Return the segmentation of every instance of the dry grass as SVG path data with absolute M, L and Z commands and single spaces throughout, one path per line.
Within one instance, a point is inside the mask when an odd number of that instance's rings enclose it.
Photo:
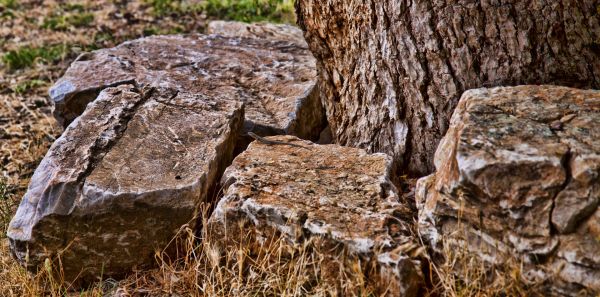
M 488 297 L 531 296 L 545 296 L 544 284 L 524 276 L 523 263 L 519 259 L 487 245 L 484 241 L 479 239 L 479 231 L 474 229 L 460 219 L 452 225 L 453 232 L 445 235 L 439 251 L 429 253 L 436 259 L 429 264 L 429 281 L 431 287 L 428 293 L 432 296 L 465 297 L 469 296 Z M 495 258 L 495 264 L 483 260 L 478 254 L 484 254 L 489 258 Z M 468 237 L 471 243 L 466 242 Z M 478 241 L 480 246 L 475 245 Z
M 156 253 L 159 268 L 151 271 L 137 272 L 119 283 L 110 291 L 119 296 L 137 296 L 146 294 L 152 296 L 305 296 L 334 296 L 340 291 L 364 292 L 360 296 L 369 296 L 369 289 L 362 278 L 363 273 L 359 269 L 351 270 L 334 283 L 320 281 L 323 276 L 322 265 L 327 262 L 322 253 L 317 252 L 318 246 L 313 240 L 298 247 L 291 247 L 282 236 L 275 235 L 260 242 L 260 249 L 250 248 L 258 243 L 247 234 L 236 240 L 237 244 L 224 249 L 221 243 L 196 237 L 193 230 L 185 225 L 171 244 L 180 252 L 172 259 L 165 250 Z M 347 270 L 343 260 L 333 264 L 335 269 Z
M 515 296 L 538 296 L 534 288 L 529 285 L 524 283 L 521 275 L 522 269 L 520 263 L 513 259 L 505 263 L 501 266 L 490 265 L 468 251 L 467 247 L 453 246 L 445 245 L 443 253 L 446 261 L 440 264 L 431 266 L 433 273 L 433 279 L 435 279 L 435 287 L 429 292 L 433 295 L 439 295 L 453 297 L 479 296 L 484 297 Z
M 95 284 L 86 290 L 73 291 L 52 272 L 53 268 L 48 261 L 44 270 L 35 275 L 30 275 L 6 257 L 7 247 L 2 243 L 0 257 L 0 296 L 107 296 L 316 296 L 339 296 L 340 292 L 347 292 L 343 295 L 376 296 L 368 286 L 358 263 L 349 265 L 347 261 L 341 260 L 335 264 L 340 271 L 346 271 L 335 285 L 321 281 L 323 264 L 330 260 L 322 257 L 322 253 L 314 251 L 319 245 L 309 241 L 301 247 L 291 248 L 282 237 L 271 237 L 261 244 L 261 253 L 252 253 L 248 247 L 252 245 L 250 238 L 240 238 L 239 243 L 235 248 L 221 249 L 219 244 L 196 237 L 193 230 L 187 226 L 183 226 L 168 248 L 156 252 L 157 269 L 136 271 L 122 281 L 107 280 Z M 539 296 L 521 281 L 519 265 L 515 263 L 501 267 L 491 267 L 464 250 L 448 249 L 444 252 L 448 261 L 440 266 L 431 266 L 433 285 L 426 296 Z M 166 252 L 176 246 L 177 254 Z M 326 269 L 332 269 L 330 265 Z
M 318 252 L 319 246 L 318 241 L 310 241 L 298 247 L 291 247 L 282 236 L 274 236 L 261 241 L 258 254 L 248 248 L 257 244 L 256 240 L 245 235 L 237 240 L 238 244 L 224 249 L 218 243 L 196 237 L 193 229 L 186 225 L 182 227 L 177 235 L 164 250 L 156 252 L 157 268 L 151 270 L 135 271 L 127 278 L 118 282 L 110 279 L 95 284 L 86 290 L 76 291 L 66 285 L 61 279 L 58 264 L 47 260 L 44 269 L 35 275 L 30 275 L 19 266 L 14 264 L 7 256 L 8 249 L 4 240 L 0 256 L 0 296 L 132 296 L 334 296 L 338 296 L 340 292 L 354 292 L 361 296 L 374 296 L 368 286 L 358 263 L 342 259 L 334 263 L 323 257 L 324 253 Z M 323 263 L 327 263 L 327 270 L 345 271 L 334 283 L 321 281 L 323 276 Z

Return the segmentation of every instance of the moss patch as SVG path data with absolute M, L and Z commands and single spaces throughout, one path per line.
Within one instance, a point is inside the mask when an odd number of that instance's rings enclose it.
M 12 50 L 5 54 L 2 58 L 3 63 L 6 64 L 7 68 L 11 70 L 21 69 L 31 67 L 35 62 L 39 61 L 43 63 L 50 63 L 58 61 L 65 57 L 69 50 L 67 45 L 63 44 L 53 45 L 42 47 L 33 47 L 25 46 L 16 50 Z

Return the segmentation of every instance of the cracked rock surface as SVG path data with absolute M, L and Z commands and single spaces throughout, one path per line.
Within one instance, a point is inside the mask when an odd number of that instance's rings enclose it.
M 360 259 L 363 271 L 374 286 L 391 296 L 415 296 L 422 281 L 420 262 L 409 255 L 418 247 L 410 231 L 412 216 L 407 201 L 400 197 L 394 185 L 390 181 L 392 159 L 384 154 L 368 154 L 363 150 L 335 145 L 318 145 L 290 136 L 274 136 L 268 140 L 291 143 L 302 147 L 279 144 L 270 145 L 255 141 L 226 169 L 222 179 L 224 195 L 210 218 L 205 236 L 212 238 L 211 243 L 228 245 L 215 248 L 221 251 L 236 247 L 244 238 L 251 237 L 263 243 L 274 234 L 282 235 L 290 246 L 298 247 L 317 240 L 316 251 L 323 260 L 320 281 L 337 281 L 342 277 L 340 269 L 330 264 L 350 259 Z M 254 248 L 252 244 L 247 244 L 250 251 Z
M 530 85 L 526 86 L 471 90 L 464 93 L 451 119 L 449 131 L 442 140 L 435 154 L 436 173 L 421 179 L 417 184 L 416 196 L 419 209 L 419 228 L 437 252 L 445 245 L 455 246 L 466 242 L 469 251 L 489 262 L 504 263 L 508 257 L 514 255 L 524 262 L 524 276 L 527 281 L 541 283 L 554 294 L 574 295 L 584 289 L 591 294 L 600 292 L 600 210 L 598 206 L 600 199 L 600 91 L 574 89 L 565 87 Z
M 49 92 L 54 104 L 54 114 L 58 121 L 65 126 L 82 113 L 88 103 L 95 99 L 99 91 L 107 87 L 128 83 L 140 86 L 147 85 L 166 88 L 212 97 L 230 93 L 230 99 L 240 100 L 246 104 L 245 132 L 252 131 L 261 135 L 289 134 L 308 139 L 316 139 L 324 126 L 324 111 L 316 87 L 316 71 L 315 60 L 304 42 L 298 42 L 303 37 L 299 29 L 288 30 L 278 34 L 264 34 L 275 30 L 267 25 L 248 25 L 236 35 L 233 30 L 228 30 L 232 25 L 221 24 L 220 29 L 212 29 L 216 33 L 227 35 L 173 35 L 148 37 L 126 42 L 117 47 L 81 54 Z M 241 138 L 248 144 L 251 138 Z M 254 35 L 247 32 L 263 32 Z
M 78 281 L 85 282 L 120 276 L 136 267 L 154 263 L 154 251 L 165 247 L 181 226 L 188 223 L 193 226 L 192 220 L 202 202 L 207 202 L 209 189 L 220 176 L 231 159 L 236 137 L 243 123 L 243 103 L 233 99 L 238 93 L 232 89 L 210 96 L 181 92 L 171 89 L 124 85 L 104 89 L 95 101 L 91 102 L 83 114 L 72 122 L 52 146 L 33 175 L 28 190 L 7 230 L 12 251 L 18 261 L 34 271 L 42 266 L 46 258 L 60 257 L 66 282 Z

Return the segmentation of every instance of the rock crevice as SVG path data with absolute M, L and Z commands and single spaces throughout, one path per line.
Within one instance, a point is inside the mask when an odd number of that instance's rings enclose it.
M 135 85 L 123 84 L 122 87 L 117 88 L 111 95 L 116 96 L 123 92 L 128 92 L 137 93 L 139 99 L 132 102 L 131 106 L 126 106 L 117 116 L 116 114 L 117 119 L 115 124 L 100 133 L 99 137 L 95 140 L 93 145 L 89 149 L 88 155 L 91 157 L 88 164 L 83 170 L 81 174 L 77 179 L 77 183 L 83 183 L 85 180 L 102 160 L 106 153 L 116 144 L 127 129 L 129 122 L 137 111 L 139 107 L 147 101 L 155 90 L 154 88 L 148 88 L 140 90 Z M 105 113 L 110 114 L 108 110 Z

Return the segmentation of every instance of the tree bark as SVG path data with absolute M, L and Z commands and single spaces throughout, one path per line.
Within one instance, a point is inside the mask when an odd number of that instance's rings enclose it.
M 600 2 L 594 0 L 463 0 L 297 0 L 296 5 L 299 24 L 318 63 L 320 86 L 332 132 L 337 143 L 364 148 L 371 152 L 384 152 L 392 155 L 400 168 L 413 175 L 422 175 L 433 171 L 433 154 L 440 139 L 448 128 L 449 119 L 463 91 L 474 88 L 526 84 L 553 84 L 584 88 L 600 88 Z

